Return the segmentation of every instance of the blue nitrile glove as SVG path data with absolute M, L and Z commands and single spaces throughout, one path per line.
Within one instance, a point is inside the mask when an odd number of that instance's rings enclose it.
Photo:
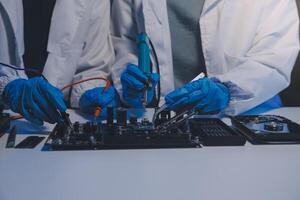
M 106 109 L 108 105 L 109 105 L 113 107 L 117 107 L 118 105 L 118 96 L 113 86 L 110 86 L 107 90 L 103 92 L 104 88 L 105 87 L 99 87 L 89 90 L 88 90 L 82 95 L 80 99 L 79 104 L 81 111 L 87 114 L 94 114 L 96 107 L 100 107 L 102 111 L 100 117 L 105 119 L 106 115 Z
M 44 78 L 40 77 L 36 77 L 28 80 L 24 79 L 17 79 L 8 83 L 4 90 L 3 95 L 3 99 L 6 104 L 9 105 L 10 109 L 15 112 L 20 113 L 25 119 L 38 125 L 42 125 L 44 120 L 45 121 L 50 123 L 61 122 L 63 121 L 59 112 L 65 112 L 67 108 L 64 102 L 64 97 L 61 91 L 50 84 Z
M 123 93 L 123 98 L 125 102 L 126 103 L 130 106 L 136 108 L 142 108 L 143 104 L 142 99 L 144 95 L 144 90 L 147 82 L 149 78 L 145 75 L 145 73 L 140 70 L 137 66 L 133 64 L 129 64 L 122 74 L 121 76 L 121 80 Z M 148 105 L 153 99 L 155 94 L 155 88 L 160 78 L 158 73 L 153 73 L 151 74 L 150 73 L 150 78 L 151 86 L 148 88 L 147 93 L 147 101 Z
M 216 82 L 208 78 L 204 78 L 192 82 L 187 84 L 182 87 L 175 90 L 167 95 L 165 98 L 166 103 L 170 109 L 177 111 L 196 105 L 196 109 L 198 109 L 204 113 L 218 112 L 226 108 L 229 102 L 230 96 L 229 89 L 224 85 L 222 83 Z

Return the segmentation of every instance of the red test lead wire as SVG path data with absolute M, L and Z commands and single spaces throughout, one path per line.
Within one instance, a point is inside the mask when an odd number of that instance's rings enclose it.
M 107 91 L 110 86 L 111 86 L 111 82 L 107 79 L 100 77 L 95 77 L 97 78 L 92 78 L 86 79 L 67 85 L 60 90 L 62 91 L 75 85 L 81 84 L 81 83 L 93 80 L 103 80 L 107 83 L 106 84 L 104 88 L 101 93 L 102 94 L 106 91 Z M 94 118 L 96 119 L 101 115 L 102 109 L 100 106 L 97 106 L 95 109 L 94 114 Z
M 111 84 L 109 80 L 105 78 L 99 77 L 93 77 L 95 78 L 90 78 L 86 79 L 76 82 L 72 83 L 67 85 L 62 88 L 61 87 L 61 91 L 63 91 L 68 88 L 71 88 L 72 86 L 80 84 L 88 81 L 95 80 L 102 80 L 106 82 L 105 88 L 104 89 L 105 91 L 109 88 Z

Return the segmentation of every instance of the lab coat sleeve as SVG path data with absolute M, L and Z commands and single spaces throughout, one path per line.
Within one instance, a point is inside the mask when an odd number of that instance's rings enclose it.
M 21 61 L 17 59 L 17 54 L 15 44 L 15 37 L 13 37 L 14 34 L 13 29 L 8 16 L 2 6 L 0 6 L 0 58 L 0 62 L 7 64 L 15 65 L 17 67 L 22 67 Z M 2 102 L 2 94 L 4 90 L 6 85 L 10 82 L 18 78 L 27 78 L 26 74 L 22 71 L 16 71 L 12 69 L 0 65 L 0 102 Z
M 248 110 L 264 102 L 277 94 L 289 85 L 291 73 L 293 67 L 299 51 L 299 19 L 295 0 L 278 0 L 275 4 L 273 0 L 266 0 L 265 8 L 264 12 L 265 14 L 251 47 L 244 57 L 233 57 L 226 55 L 227 59 L 231 61 L 227 62 L 236 66 L 233 69 L 222 75 L 216 76 L 220 81 L 228 85 L 231 91 L 232 91 L 230 104 L 225 112 L 230 115 L 235 115 Z M 239 91 L 243 91 L 243 93 L 251 95 L 242 95 Z
M 130 0 L 114 0 L 112 6 L 112 28 L 111 26 L 112 31 L 112 35 L 113 41 L 116 57 L 115 63 L 113 64 L 112 71 L 112 77 L 115 87 L 120 95 L 121 100 L 122 98 L 122 88 L 120 78 L 123 71 L 126 67 L 130 63 L 138 65 L 137 51 L 135 39 L 138 33 L 138 25 L 135 19 L 134 15 L 138 15 L 134 11 L 135 7 L 134 5 L 134 1 Z
M 18 71 L 8 68 L 5 67 L 0 64 L 0 101 L 2 104 L 2 95 L 7 84 L 12 81 L 16 79 L 21 78 L 27 79 L 27 77 L 24 71 Z M 8 61 L 7 63 L 9 63 Z
M 100 77 L 105 78 L 109 78 L 110 68 L 113 62 L 114 58 L 114 53 L 110 33 L 110 1 L 108 0 L 98 1 L 100 0 L 95 0 L 94 3 L 93 10 L 91 11 L 91 15 L 84 45 L 83 51 L 80 57 L 76 73 L 72 83 L 91 78 L 96 78 Z M 73 87 L 71 91 L 70 103 L 72 108 L 78 108 L 80 99 L 83 93 L 90 89 L 97 87 L 101 87 L 105 86 L 105 81 L 101 80 L 92 80 L 80 84 Z

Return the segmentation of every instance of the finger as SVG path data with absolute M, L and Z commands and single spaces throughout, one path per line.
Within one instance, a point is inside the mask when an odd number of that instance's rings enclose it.
M 94 104 L 90 104 L 92 105 L 88 105 L 81 107 L 80 106 L 81 111 L 88 114 L 93 114 L 95 112 L 95 108 L 98 107 Z
M 103 107 L 99 104 L 97 98 L 99 97 L 94 97 L 93 99 L 88 97 L 90 96 L 88 95 L 83 94 L 85 95 L 81 97 L 80 102 L 80 109 L 85 113 L 91 113 L 91 114 L 95 111 L 96 107 L 101 107 L 101 108 Z M 100 96 L 100 94 L 97 95 Z
M 188 91 L 183 87 L 181 88 L 179 88 L 175 90 L 168 94 L 165 98 L 166 103 L 169 104 L 173 104 L 177 101 L 178 101 L 188 95 Z
M 228 101 L 224 101 L 223 97 L 221 97 L 218 95 L 214 95 L 214 98 L 209 102 L 205 108 L 203 108 L 203 112 L 208 113 L 212 113 L 212 112 L 214 113 L 219 112 L 223 110 L 228 106 L 229 100 Z M 224 95 L 226 95 L 225 93 Z
M 32 102 L 31 107 L 32 111 L 34 115 L 35 116 L 47 122 L 54 123 L 54 121 L 50 118 L 48 116 L 46 112 L 44 111 L 48 109 L 42 109 L 44 108 L 40 105 L 43 105 L 44 101 L 43 103 L 44 100 L 38 92 L 37 89 L 33 89 L 32 94 L 30 96 L 30 101 Z
M 128 101 L 136 103 L 131 105 L 141 105 L 142 107 L 142 98 L 144 94 L 142 93 L 137 93 L 130 90 L 126 90 L 128 91 L 123 93 L 123 98 L 127 101 Z
M 87 107 L 87 106 L 96 104 L 98 96 L 103 93 L 101 92 L 104 91 L 99 89 L 99 88 L 93 88 L 95 89 L 88 90 L 82 95 L 80 99 L 79 104 L 81 108 Z
M 107 108 L 105 107 L 104 109 L 103 107 L 100 115 L 100 119 L 104 119 L 103 120 L 107 119 Z
M 54 88 L 48 93 L 48 94 L 53 106 L 57 108 L 60 112 L 66 112 L 67 108 L 64 100 L 64 96 L 58 89 Z
M 35 96 L 34 97 L 35 102 L 37 103 L 41 111 L 42 110 L 44 112 L 48 119 L 44 121 L 46 121 L 50 123 L 54 123 L 59 121 L 60 116 L 58 112 L 56 112 L 56 108 L 52 106 L 52 105 L 48 103 L 47 97 L 44 96 L 42 92 L 41 92 L 39 88 L 37 88 L 37 92 Z
M 217 99 L 215 97 L 216 91 L 210 91 L 206 97 L 205 98 L 204 97 L 202 101 L 198 103 L 196 108 L 202 111 L 202 113 L 206 113 L 215 112 L 219 111 L 219 109 L 217 105 Z
M 142 108 L 143 107 L 142 100 L 141 101 L 143 94 L 144 93 L 137 93 L 131 90 L 129 90 L 125 87 L 123 90 L 123 98 L 126 102 L 128 104 L 133 107 L 138 107 Z
M 196 90 L 198 91 L 194 91 L 192 92 L 188 94 L 190 95 L 187 95 L 189 99 L 189 103 L 192 104 L 196 104 L 203 100 L 203 99 L 207 98 L 207 95 L 202 92 L 202 90 Z
M 115 97 L 116 93 L 115 95 L 115 91 L 113 87 L 111 87 L 107 89 L 103 94 L 101 92 L 101 96 L 99 93 L 98 97 L 98 101 L 97 101 L 100 107 L 104 108 L 105 107 L 112 102 Z
M 51 116 L 55 121 L 56 122 L 62 122 L 63 120 L 60 113 L 64 112 L 66 111 L 66 107 L 64 102 L 63 99 L 63 94 L 56 88 L 51 85 L 47 82 L 45 81 L 40 81 L 38 85 L 39 91 L 43 99 L 44 98 L 46 102 L 46 103 L 42 104 L 46 106 L 48 116 Z
M 37 118 L 34 117 L 31 111 L 31 108 L 29 104 L 30 100 L 30 98 L 28 98 L 31 94 L 31 89 L 29 85 L 25 85 L 25 87 L 23 91 L 21 102 L 21 109 L 22 113 L 21 113 L 25 119 L 33 123 L 41 126 L 42 124 L 43 126 L 43 121 L 41 119 Z
M 9 104 L 10 109 L 15 112 L 18 113 L 22 114 L 22 104 L 24 92 L 23 92 L 25 89 L 25 84 L 23 84 L 19 89 L 20 93 L 18 94 L 13 98 L 14 93 L 15 92 L 11 91 L 8 93 L 10 94 L 5 97 L 9 100 L 7 100 L 7 104 Z
M 140 81 L 133 76 L 132 76 L 129 74 L 125 72 L 126 73 L 121 76 L 121 81 L 122 85 L 127 85 L 127 87 L 133 90 L 137 91 L 141 91 L 145 88 L 145 84 Z
M 61 112 L 65 112 L 67 109 L 66 104 L 65 106 L 64 98 L 62 92 L 48 83 L 46 82 L 45 82 L 41 84 L 40 83 L 39 87 L 42 94 L 44 94 L 44 95 L 48 101 L 48 103 Z
M 177 109 L 185 107 L 187 108 L 188 107 L 194 106 L 200 101 L 201 101 L 206 98 L 205 94 L 204 96 L 201 90 L 197 90 L 199 91 L 195 91 L 184 96 L 179 99 L 177 99 L 169 106 L 173 109 Z
M 148 89 L 147 96 L 147 102 L 148 104 L 152 102 L 154 97 L 155 97 L 156 91 L 155 93 L 155 88 L 152 87 Z
M 167 106 L 172 110 L 176 110 L 174 111 L 182 109 L 183 107 L 187 105 L 188 101 L 188 98 L 186 97 L 184 97 L 180 99 L 173 103 Z
M 207 88 L 208 84 L 212 83 L 211 82 L 211 80 L 207 78 L 202 78 L 204 79 L 198 79 L 200 80 L 193 81 L 187 84 L 186 84 L 185 88 L 186 86 L 187 90 L 191 91 L 200 90 L 204 90 L 202 89 Z
M 145 84 L 146 82 L 147 84 L 148 78 L 143 71 L 142 71 L 135 65 L 129 64 L 131 65 L 128 65 L 126 69 L 126 73 L 127 73 L 134 77 L 138 80 Z
M 151 81 L 153 85 L 155 85 L 159 82 L 160 78 L 160 75 L 156 73 L 152 73 L 154 74 L 151 74 Z
M 98 107 L 104 108 L 105 107 L 113 101 L 116 97 L 115 90 L 113 87 L 109 87 L 106 91 L 102 92 L 104 88 L 103 87 L 99 87 L 87 91 L 84 93 L 80 99 L 80 102 L 79 102 L 81 110 L 84 112 L 90 112 L 88 113 L 94 112 L 95 108 Z

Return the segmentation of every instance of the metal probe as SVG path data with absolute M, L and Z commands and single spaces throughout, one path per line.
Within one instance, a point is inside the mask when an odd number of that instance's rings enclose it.
M 158 108 L 155 112 L 152 119 L 153 124 L 155 125 L 155 122 L 160 113 L 161 113 L 165 110 L 168 109 L 168 105 L 165 103 L 160 107 L 158 107 Z M 205 74 L 203 72 L 201 73 L 192 80 L 191 82 L 201 79 L 205 78 Z
M 65 124 L 72 130 L 73 130 L 72 122 L 71 121 L 69 117 L 69 114 L 65 112 L 61 112 L 61 115 Z

